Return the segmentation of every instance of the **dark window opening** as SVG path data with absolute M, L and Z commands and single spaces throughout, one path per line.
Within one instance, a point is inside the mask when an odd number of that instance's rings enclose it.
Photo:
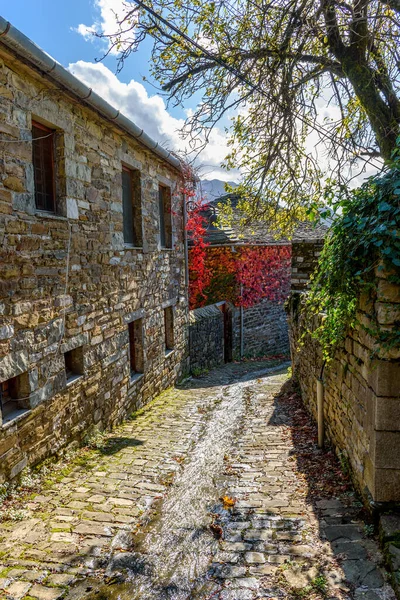
M 83 346 L 71 350 L 64 353 L 65 365 L 66 377 L 67 383 L 74 381 L 84 375 Z
M 164 309 L 164 317 L 165 339 L 165 348 L 166 352 L 173 350 L 174 346 L 174 322 L 173 307 L 171 306 Z
M 140 176 L 140 172 L 123 167 L 122 176 L 122 189 L 123 211 L 123 228 L 124 242 L 132 245 L 136 247 L 141 247 L 143 242 L 142 237 L 141 195 Z
M 29 407 L 29 400 L 30 390 L 28 373 L 24 373 L 20 375 L 0 383 L 0 403 L 1 417 L 0 421 L 4 423 L 9 421 L 26 411 Z
M 162 248 L 172 248 L 172 223 L 171 200 L 171 191 L 169 187 L 159 185 L 159 207 L 160 229 L 160 242 Z
M 143 338 L 143 324 L 142 319 L 138 319 L 128 324 L 129 338 L 129 350 L 130 372 L 131 377 L 144 372 L 144 361 Z
M 55 131 L 36 122 L 32 122 L 32 148 L 34 175 L 35 197 L 36 209 L 50 212 L 55 212 L 55 172 L 54 153 Z

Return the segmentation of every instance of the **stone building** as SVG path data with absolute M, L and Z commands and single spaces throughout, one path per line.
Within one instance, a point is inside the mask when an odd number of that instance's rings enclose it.
M 176 381 L 187 368 L 187 328 L 188 316 L 184 242 L 184 210 L 180 185 L 179 161 L 57 63 L 5 20 L 0 18 L 0 373 L 1 397 L 0 424 L 0 481 L 17 476 L 25 466 L 38 463 L 73 441 L 80 441 L 91 427 L 110 428 Z
M 270 251 L 278 256 L 276 275 L 279 279 L 280 297 L 273 300 L 262 298 L 244 309 L 237 306 L 236 300 L 241 291 L 233 288 L 238 284 L 220 280 L 205 302 L 209 304 L 231 301 L 234 305 L 232 313 L 232 340 L 234 356 L 289 355 L 289 344 L 287 318 L 284 307 L 284 300 L 288 297 L 291 285 L 296 279 L 295 273 L 296 267 L 291 265 L 292 253 L 296 255 L 298 263 L 298 275 L 299 287 L 305 285 L 304 280 L 308 281 L 309 273 L 303 274 L 304 269 L 311 264 L 314 269 L 316 264 L 308 259 L 308 249 L 313 253 L 322 248 L 323 240 L 327 230 L 326 226 L 315 226 L 311 223 L 300 223 L 291 240 L 276 237 L 265 222 L 252 223 L 244 227 L 241 222 L 242 216 L 238 207 L 239 197 L 233 193 L 224 195 L 209 202 L 203 213 L 206 224 L 205 242 L 209 245 L 206 250 L 208 258 L 212 260 L 214 255 L 218 262 L 222 248 L 226 257 L 230 256 L 234 259 L 240 252 L 255 249 Z M 232 208 L 232 221 L 229 227 L 217 226 L 218 204 L 229 202 Z M 189 271 L 191 266 L 189 251 Z M 191 244 L 189 239 L 189 249 Z

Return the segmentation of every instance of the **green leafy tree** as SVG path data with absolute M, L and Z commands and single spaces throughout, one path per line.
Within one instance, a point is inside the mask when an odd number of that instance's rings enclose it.
M 370 161 L 377 165 L 390 162 L 400 132 L 399 64 L 400 0 L 190 0 L 135 0 L 129 4 L 116 32 L 110 38 L 111 46 L 120 50 L 120 67 L 148 36 L 152 38 L 152 74 L 173 103 L 183 104 L 194 95 L 201 98 L 195 111 L 187 120 L 184 134 L 206 141 L 213 126 L 225 116 L 235 114 L 230 132 L 230 153 L 226 160 L 226 167 L 240 167 L 244 175 L 242 191 L 251 192 L 252 203 L 242 205 L 250 214 L 268 218 L 281 215 L 278 206 L 285 205 L 293 217 L 301 216 L 304 206 L 321 197 L 322 188 L 326 184 L 336 191 L 345 188 L 351 166 Z M 306 140 L 311 131 L 316 132 L 316 142 L 327 156 L 324 160 L 306 149 Z M 326 117 L 322 122 L 321 107 L 335 107 L 334 117 Z M 328 165 L 329 180 L 322 171 L 321 163 Z

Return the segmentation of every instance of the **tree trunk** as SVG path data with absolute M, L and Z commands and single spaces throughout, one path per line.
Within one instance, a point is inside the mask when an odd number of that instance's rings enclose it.
M 385 102 L 381 96 L 374 82 L 374 75 L 372 69 L 365 63 L 355 59 L 351 54 L 346 52 L 346 55 L 342 57 L 342 66 L 345 74 L 351 83 L 356 95 L 360 102 L 368 117 L 376 137 L 377 143 L 380 149 L 382 156 L 386 162 L 390 161 L 393 150 L 396 148 L 396 141 L 399 134 L 399 123 L 393 111 Z

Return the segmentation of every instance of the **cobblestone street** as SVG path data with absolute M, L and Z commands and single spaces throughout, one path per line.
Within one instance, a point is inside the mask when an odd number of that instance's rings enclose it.
M 267 363 L 256 362 L 229 365 L 166 392 L 109 435 L 98 448 L 80 452 L 67 473 L 52 473 L 39 493 L 15 504 L 14 515 L 23 509 L 22 516 L 0 522 L 0 598 L 9 600 L 104 599 L 247 600 L 282 598 L 319 598 L 369 600 L 391 600 L 395 597 L 387 581 L 376 541 L 371 536 L 371 527 L 361 520 L 360 503 L 348 489 L 340 498 L 314 496 L 305 474 L 299 470 L 298 449 L 290 432 L 293 425 L 291 405 L 277 397 L 287 378 L 287 365 L 272 367 Z

